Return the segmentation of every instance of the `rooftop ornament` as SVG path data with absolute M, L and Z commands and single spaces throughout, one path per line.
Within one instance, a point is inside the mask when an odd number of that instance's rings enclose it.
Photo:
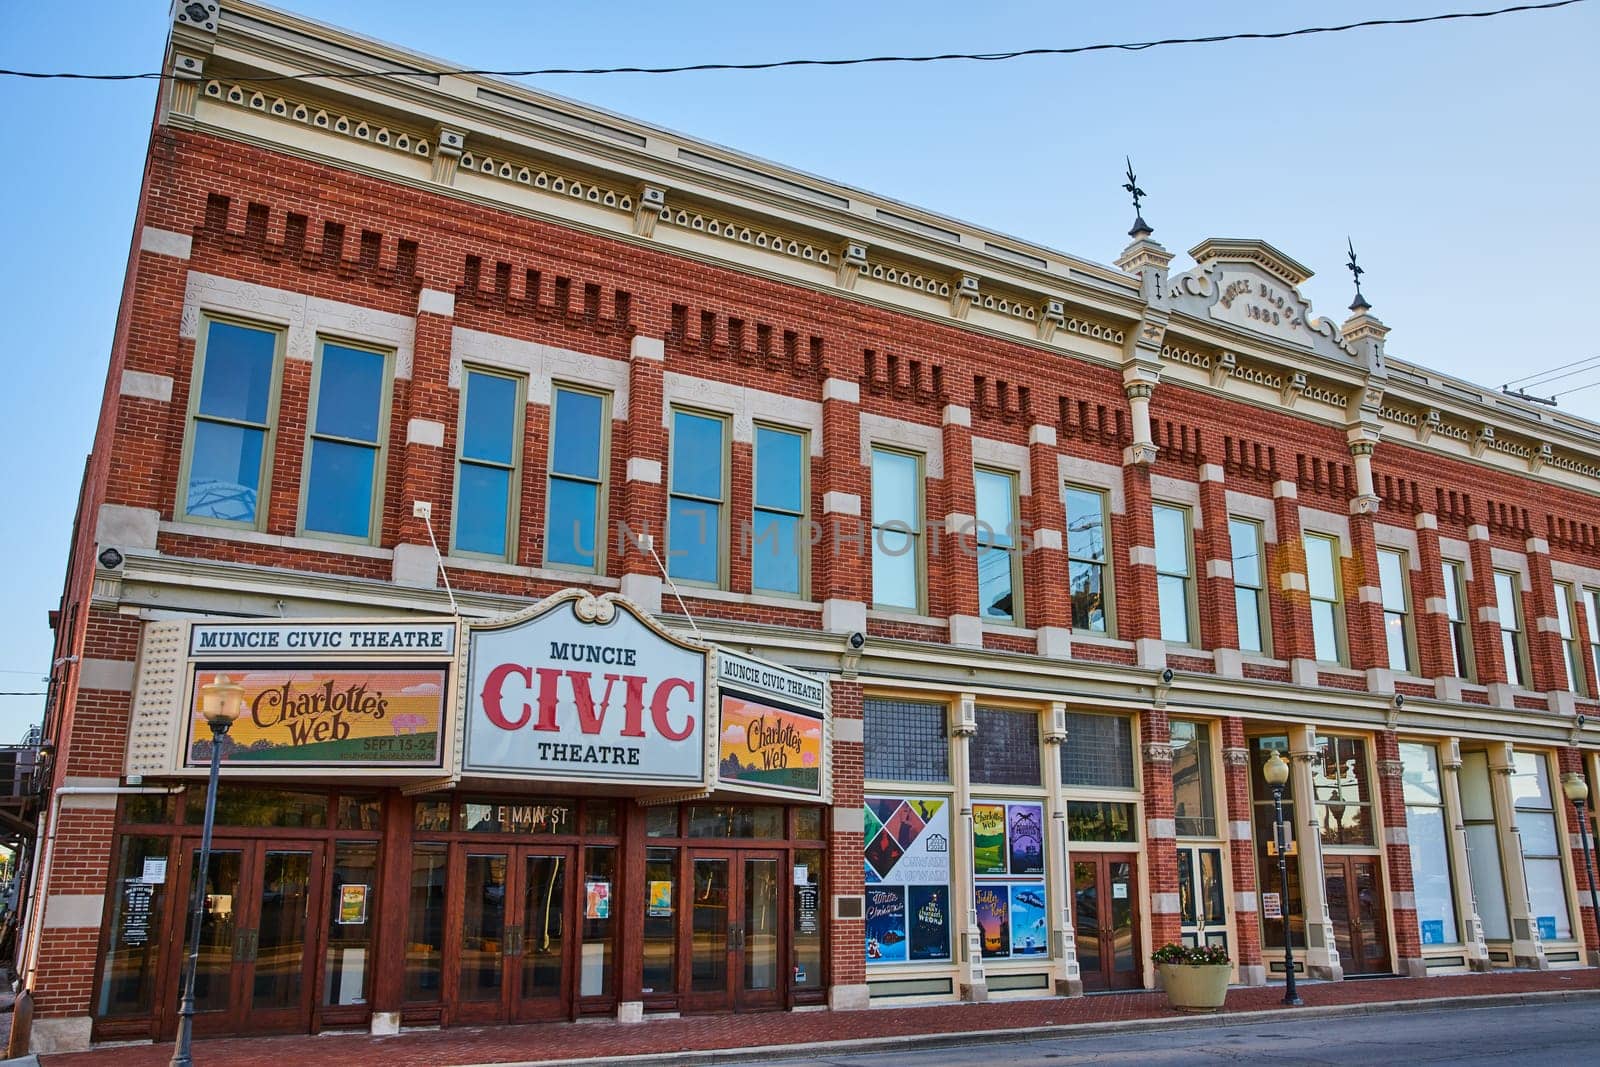
M 1138 239 L 1153 233 L 1153 228 L 1142 218 L 1141 201 L 1147 194 L 1143 189 L 1138 186 L 1136 175 L 1131 164 L 1131 158 L 1125 156 L 1127 181 L 1123 187 L 1131 196 L 1136 215 L 1134 223 L 1129 232 L 1129 236 Z
M 1358 265 L 1357 256 L 1353 248 L 1353 244 L 1347 235 L 1348 259 L 1347 268 L 1352 274 L 1355 285 L 1355 297 L 1349 308 L 1352 312 L 1359 314 L 1370 310 L 1371 306 L 1362 294 L 1360 287 L 1360 278 L 1366 271 Z

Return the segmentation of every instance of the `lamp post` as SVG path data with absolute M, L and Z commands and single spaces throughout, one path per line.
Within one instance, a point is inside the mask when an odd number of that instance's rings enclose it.
M 1283 927 L 1284 951 L 1286 982 L 1282 1003 L 1288 1006 L 1301 1006 L 1303 1002 L 1297 993 L 1290 925 L 1289 900 L 1287 877 L 1287 847 L 1282 807 L 1283 789 L 1289 775 L 1289 766 L 1274 748 L 1263 769 L 1264 778 L 1272 788 L 1274 803 L 1275 837 L 1279 874 L 1281 901 L 1280 910 Z
M 200 713 L 212 732 L 211 758 L 201 845 L 191 906 L 191 927 L 190 950 L 185 969 L 183 996 L 180 1009 L 180 1026 L 170 1067 L 192 1067 L 191 1042 L 195 1002 L 194 997 L 206 887 L 220 766 L 221 741 L 241 713 L 243 687 L 224 675 L 218 675 L 212 683 L 201 687 Z
M 1592 908 L 1596 923 L 1600 925 L 1600 891 L 1596 887 L 1595 874 L 1589 846 L 1588 827 L 1586 812 L 1589 790 L 1588 784 L 1582 776 L 1576 772 L 1568 772 L 1563 776 L 1562 783 L 1564 793 L 1576 808 L 1580 825 L 1580 839 L 1584 856 L 1585 868 Z

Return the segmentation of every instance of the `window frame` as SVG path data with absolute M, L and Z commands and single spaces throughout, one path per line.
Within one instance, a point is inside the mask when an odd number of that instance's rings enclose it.
M 1445 592 L 1445 615 L 1450 638 L 1450 648 L 1457 661 L 1457 669 L 1451 676 L 1475 683 L 1476 670 L 1469 602 L 1467 598 L 1467 566 L 1465 561 L 1446 558 L 1441 558 L 1441 576 Z M 1462 616 L 1458 619 L 1450 615 L 1449 605 L 1451 592 Z M 1455 645 L 1458 632 L 1461 638 L 1460 649 Z M 1455 571 L 1453 584 L 1450 568 Z
M 186 409 L 184 435 L 173 515 L 176 522 L 204 524 L 233 529 L 262 531 L 266 529 L 276 445 L 286 347 L 287 328 L 280 324 L 267 324 L 232 315 L 201 311 L 195 346 Z M 187 509 L 197 424 L 202 419 L 229 425 L 249 425 L 200 415 L 198 405 L 204 382 L 206 356 L 210 341 L 210 326 L 217 323 L 269 333 L 275 338 L 254 522 L 188 514 Z
M 811 436 L 809 430 L 766 420 L 754 420 L 751 443 L 751 495 L 750 500 L 751 536 L 751 592 L 802 601 L 811 600 L 811 557 L 808 524 L 811 502 Z M 797 518 L 796 551 L 798 558 L 797 591 L 792 593 L 756 585 L 754 559 L 757 513 L 764 511 Z M 758 504 L 760 471 L 758 440 L 762 429 L 798 436 L 800 443 L 800 511 L 792 512 L 770 507 L 763 508 Z
M 1576 625 L 1576 591 L 1573 583 L 1556 581 L 1553 585 L 1561 651 L 1561 659 L 1567 678 L 1565 690 L 1579 696 L 1586 696 L 1586 681 L 1582 658 L 1584 644 L 1579 637 Z
M 1445 784 L 1446 769 L 1438 738 L 1401 738 L 1396 745 L 1402 769 L 1401 807 L 1408 831 L 1407 854 L 1411 859 L 1414 872 L 1419 869 L 1414 843 L 1417 838 L 1410 833 L 1412 809 L 1438 813 L 1445 850 L 1445 873 L 1453 929 L 1447 930 L 1447 940 L 1436 944 L 1441 948 L 1462 945 L 1466 917 L 1463 913 L 1454 846 L 1454 828 L 1463 820 L 1453 817 L 1450 793 Z M 1406 796 L 1405 776 L 1408 770 L 1405 758 L 1407 748 L 1428 751 L 1432 757 L 1428 769 L 1433 775 L 1433 786 L 1438 792 L 1438 801 L 1413 801 Z M 1422 919 L 1419 914 L 1419 939 Z
M 908 535 L 912 540 L 916 602 L 914 606 L 879 603 L 873 591 L 872 610 L 907 612 L 922 615 L 926 613 L 928 601 L 928 579 L 926 549 L 926 455 L 912 449 L 892 444 L 873 442 L 869 449 L 868 484 L 870 489 L 873 480 L 876 457 L 879 452 L 910 458 L 914 461 L 916 469 L 914 480 L 916 524 Z M 877 551 L 879 525 L 876 519 L 876 492 L 872 496 L 868 518 L 868 533 L 870 540 L 868 547 L 869 580 L 875 584 L 872 563 Z
M 1340 539 L 1337 535 L 1308 530 L 1302 530 L 1302 549 L 1307 559 L 1305 568 L 1306 590 L 1309 604 L 1313 606 L 1312 631 L 1313 656 L 1316 662 L 1336 666 L 1348 666 L 1349 646 L 1344 597 Z M 1313 539 L 1324 541 L 1329 545 L 1334 597 L 1330 600 L 1317 597 L 1313 592 L 1307 547 Z M 1318 603 L 1332 604 L 1336 659 L 1328 660 L 1316 656 L 1315 639 L 1315 615 L 1314 606 Z
M 518 559 L 520 520 L 519 522 L 528 379 L 526 375 L 490 367 L 464 363 L 461 373 L 456 431 L 455 459 L 453 468 L 450 539 L 448 549 L 449 555 L 514 563 Z M 463 463 L 484 467 L 508 470 L 509 484 L 506 521 L 506 551 L 500 555 L 459 548 L 457 541 L 461 515 L 460 484 Z M 494 462 L 463 457 L 470 378 L 475 374 L 508 380 L 514 384 L 512 461 L 508 468 Z
M 1532 688 L 1528 674 L 1528 652 L 1525 640 L 1525 624 L 1522 607 L 1522 582 L 1519 572 L 1495 568 L 1492 574 L 1492 579 L 1498 628 L 1501 636 L 1500 649 L 1508 683 L 1521 688 Z M 1510 582 L 1512 625 L 1508 627 L 1500 602 L 1498 580 L 1503 574 Z M 1508 634 L 1512 637 L 1516 662 L 1505 662 L 1506 639 Z M 1517 677 L 1512 679 L 1513 669 Z
M 1257 622 L 1261 648 L 1253 650 L 1239 648 L 1243 652 L 1270 658 L 1273 652 L 1270 605 L 1267 593 L 1267 572 L 1265 549 L 1265 525 L 1261 520 L 1245 516 L 1228 515 L 1230 567 L 1235 594 L 1236 634 L 1237 641 L 1238 590 L 1242 588 L 1253 591 L 1255 597 Z M 1235 524 L 1250 526 L 1255 542 L 1255 550 L 1258 563 L 1259 585 L 1241 585 L 1237 578 L 1237 565 L 1238 557 L 1233 546 L 1233 529 Z
M 1581 587 L 1584 598 L 1586 639 L 1588 643 L 1590 657 L 1595 664 L 1596 670 L 1600 673 L 1600 589 L 1588 587 Z
M 541 533 L 542 542 L 540 563 L 542 567 L 576 573 L 602 575 L 606 573 L 608 540 L 607 531 L 609 508 L 613 414 L 613 395 L 609 390 L 581 383 L 560 379 L 551 381 L 547 423 L 547 443 L 545 459 L 544 511 Z M 556 478 L 596 485 L 597 499 L 595 521 L 595 559 L 592 567 L 550 559 L 551 485 Z M 601 404 L 599 441 L 598 480 L 593 482 L 578 476 L 554 472 L 555 433 L 558 396 L 559 392 L 568 392 L 597 398 Z
M 1179 839 L 1208 842 L 1224 840 L 1224 826 L 1229 820 L 1225 817 L 1219 818 L 1218 812 L 1227 813 L 1226 796 L 1219 797 L 1220 780 L 1223 776 L 1218 774 L 1216 759 L 1219 749 L 1213 720 L 1184 718 L 1173 718 L 1170 725 L 1182 724 L 1193 728 L 1196 750 L 1203 758 L 1198 761 L 1204 775 L 1202 794 L 1209 804 L 1209 813 L 1196 816 L 1177 816 L 1176 811 L 1177 781 L 1173 781 L 1174 799 L 1174 836 Z M 1212 833 L 1208 834 L 1185 833 L 1182 824 L 1210 820 Z
M 381 541 L 397 352 L 367 341 L 353 340 L 333 334 L 318 333 L 312 365 L 303 449 L 296 527 L 297 536 L 334 540 L 355 544 L 378 545 Z M 315 429 L 321 398 L 322 372 L 325 348 L 328 343 L 352 350 L 380 356 L 384 362 L 372 487 L 369 502 L 368 534 L 363 536 L 311 530 L 306 527 L 307 509 L 311 487 L 311 467 L 314 442 L 319 439 L 370 446 L 356 439 L 319 435 Z
M 674 404 L 669 407 L 666 529 L 664 564 L 672 581 L 696 588 L 729 590 L 731 551 L 729 537 L 731 514 L 731 472 L 733 417 L 728 413 L 687 405 Z M 715 503 L 719 509 L 719 545 L 724 549 L 718 552 L 717 577 L 715 583 L 671 574 L 672 566 L 671 522 L 672 504 L 675 498 L 707 504 Z M 677 492 L 673 488 L 679 465 L 675 460 L 675 451 L 678 440 L 676 420 L 681 415 L 718 421 L 722 426 L 720 499 L 715 499 Z
M 1391 661 L 1387 666 L 1395 673 L 1409 675 L 1420 675 L 1410 573 L 1411 553 L 1403 548 L 1380 544 L 1377 548 L 1380 603 L 1385 634 L 1385 653 L 1388 660 L 1388 647 L 1387 630 L 1390 616 L 1399 615 L 1406 658 L 1406 664 L 1402 667 L 1395 667 Z M 1386 553 L 1398 560 L 1400 585 L 1399 596 L 1402 606 L 1401 610 L 1391 610 L 1386 602 L 1388 591 L 1384 588 L 1382 559 Z
M 1021 480 L 1019 472 L 989 465 L 979 464 L 974 466 L 974 510 L 978 512 L 976 487 L 978 475 L 983 474 L 1006 479 L 1010 487 L 1011 528 L 1004 532 L 1010 545 L 988 545 L 982 540 L 983 516 L 975 513 L 973 535 L 976 548 L 974 567 L 981 561 L 983 548 L 1002 549 L 1008 556 L 1012 610 L 1009 619 L 987 616 L 980 598 L 978 613 L 982 624 L 989 625 L 1024 627 L 1026 620 L 1026 610 L 1022 558 L 1020 543 L 1021 507 Z
M 1099 567 L 1101 571 L 1102 610 L 1106 624 L 1104 631 L 1078 628 L 1074 623 L 1071 628 L 1074 634 L 1096 635 L 1115 640 L 1117 635 L 1116 571 L 1111 522 L 1110 493 L 1106 488 L 1069 481 L 1062 484 L 1062 498 L 1067 530 L 1063 532 L 1068 566 L 1068 587 L 1066 591 L 1070 606 L 1071 590 L 1071 567 L 1074 562 Z M 1101 526 L 1103 541 L 1103 559 L 1099 560 L 1074 555 L 1071 529 L 1071 510 L 1067 503 L 1067 495 L 1073 491 L 1093 495 L 1100 502 Z
M 1152 504 L 1152 551 L 1156 557 L 1154 567 L 1157 578 L 1156 602 L 1158 630 L 1162 626 L 1161 613 L 1160 580 L 1164 577 L 1182 578 L 1184 589 L 1186 641 L 1168 641 L 1163 634 L 1162 641 L 1171 646 L 1186 648 L 1198 647 L 1200 643 L 1198 617 L 1196 569 L 1195 565 L 1193 508 L 1189 505 L 1163 500 L 1154 500 Z M 1157 509 L 1165 509 L 1179 513 L 1183 520 L 1184 540 L 1183 553 L 1187 572 L 1181 575 L 1161 570 L 1160 565 L 1160 549 L 1154 543 L 1157 538 L 1155 516 Z

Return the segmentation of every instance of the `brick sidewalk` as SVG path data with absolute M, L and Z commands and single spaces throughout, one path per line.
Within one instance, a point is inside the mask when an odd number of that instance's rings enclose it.
M 680 1051 L 809 1044 L 815 1042 L 1013 1029 L 1030 1030 L 1045 1026 L 1179 1018 L 1158 991 L 968 1005 L 947 1005 L 855 1011 L 702 1016 L 626 1025 L 611 1022 L 475 1027 L 410 1032 L 385 1038 L 361 1034 L 221 1039 L 196 1042 L 193 1059 L 204 1066 L 271 1067 L 318 1062 L 335 1055 L 342 1067 L 417 1067 L 658 1054 Z M 1385 979 L 1301 985 L 1302 999 L 1312 1007 L 1553 991 L 1600 990 L 1600 969 L 1554 972 L 1517 972 L 1418 979 Z M 161 1067 L 171 1060 L 171 1043 L 110 1048 L 42 1057 L 43 1067 Z M 1282 986 L 1231 989 L 1225 1010 L 1231 1014 L 1281 1008 Z

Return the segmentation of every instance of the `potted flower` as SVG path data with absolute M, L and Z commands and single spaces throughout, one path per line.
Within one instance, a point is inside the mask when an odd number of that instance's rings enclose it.
M 1225 948 L 1213 945 L 1193 947 L 1178 943 L 1169 943 L 1152 953 L 1152 959 L 1157 965 L 1163 987 L 1173 1008 L 1187 1012 L 1214 1012 L 1221 1008 L 1225 1000 L 1231 969 L 1230 959 Z

